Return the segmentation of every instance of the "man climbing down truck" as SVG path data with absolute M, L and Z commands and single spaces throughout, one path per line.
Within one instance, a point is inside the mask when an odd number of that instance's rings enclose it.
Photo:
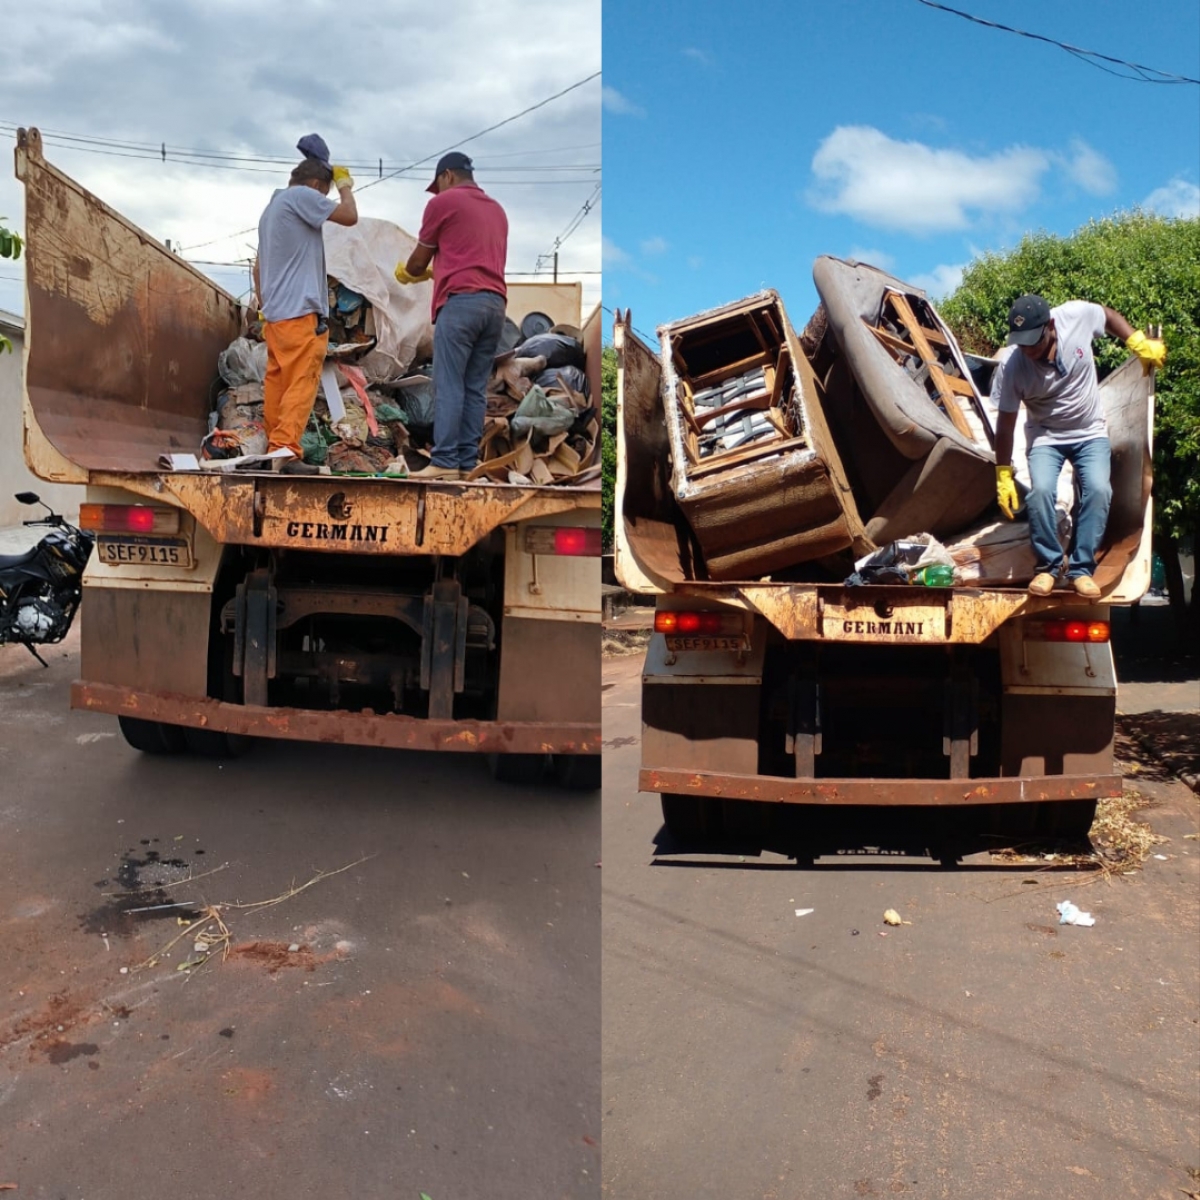
M 1037 561 L 1036 574 L 1027 589 L 1035 596 L 1048 596 L 1054 590 L 1064 554 L 1057 535 L 1055 502 L 1057 483 L 1064 462 L 1070 462 L 1077 476 L 1080 497 L 1066 574 L 1077 595 L 1095 601 L 1102 593 L 1093 578 L 1097 552 L 1105 531 L 1111 498 L 1109 440 L 1091 342 L 1103 334 L 1121 338 L 1147 369 L 1164 365 L 1166 345 L 1134 329 L 1122 315 L 1102 305 L 1076 300 L 1053 308 L 1038 294 L 1019 296 L 1010 310 L 1008 344 L 1019 348 L 999 367 L 991 388 L 999 409 L 995 447 L 998 504 L 1005 516 L 1012 520 L 1019 506 L 1012 465 L 1013 436 L 1018 410 L 1024 402 L 1031 489 L 1027 501 L 1031 541 Z
M 319 469 L 303 462 L 300 438 L 312 412 L 328 343 L 328 288 L 322 228 L 327 220 L 346 227 L 356 225 L 358 217 L 351 176 L 345 167 L 330 165 L 328 148 L 318 134 L 303 137 L 296 147 L 307 156 L 292 172 L 287 188 L 275 191 L 259 223 L 259 250 L 254 269 L 254 281 L 264 319 L 263 336 L 269 354 L 264 386 L 264 417 L 268 439 L 267 453 L 288 449 L 294 457 L 283 461 L 279 471 L 286 474 L 317 474 Z M 337 202 L 327 196 L 332 183 L 338 188 Z

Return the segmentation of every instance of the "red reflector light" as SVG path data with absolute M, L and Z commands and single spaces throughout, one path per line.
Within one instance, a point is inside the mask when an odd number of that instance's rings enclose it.
M 601 552 L 601 529 L 581 527 L 556 527 L 555 532 L 555 553 L 560 555 L 575 556 L 599 556 Z
M 87 530 L 104 533 L 155 534 L 173 534 L 179 531 L 179 511 L 171 508 L 159 508 L 142 505 L 120 505 L 85 503 L 80 506 L 80 527 Z
M 1029 639 L 1056 642 L 1085 643 L 1107 643 L 1110 639 L 1110 623 L 1103 621 L 1090 622 L 1062 619 L 1049 619 L 1042 621 L 1030 621 L 1026 627 L 1026 635 Z
M 745 635 L 747 631 L 744 615 L 738 612 L 708 610 L 704 611 L 686 611 L 660 610 L 655 613 L 654 628 L 657 633 L 681 636 L 722 636 L 733 637 Z

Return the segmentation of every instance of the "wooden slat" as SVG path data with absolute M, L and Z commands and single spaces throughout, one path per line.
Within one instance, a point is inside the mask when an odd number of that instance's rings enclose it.
M 734 376 L 743 374 L 756 367 L 764 366 L 774 359 L 770 352 L 761 351 L 742 360 L 722 366 L 699 376 L 689 376 L 690 383 L 696 392 L 707 387 L 721 383 Z
M 809 445 L 806 437 L 794 437 L 789 439 L 773 438 L 762 440 L 742 449 L 708 457 L 697 467 L 689 471 L 689 479 L 693 480 L 720 470 L 745 464 L 758 458 Z
M 709 423 L 726 414 L 747 409 L 754 410 L 766 409 L 770 403 L 770 396 L 764 391 L 747 396 L 741 397 L 719 408 L 703 411 L 698 417 L 694 418 L 694 423 L 697 429 L 701 430 Z

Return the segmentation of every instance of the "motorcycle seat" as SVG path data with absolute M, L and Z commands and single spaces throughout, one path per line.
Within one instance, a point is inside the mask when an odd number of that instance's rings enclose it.
M 0 555 L 0 572 L 24 566 L 31 562 L 36 556 L 39 548 L 35 546 L 20 554 L 14 555 Z

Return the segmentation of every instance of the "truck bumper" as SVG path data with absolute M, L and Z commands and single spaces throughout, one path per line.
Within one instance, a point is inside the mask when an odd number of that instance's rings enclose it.
M 1070 775 L 1010 777 L 953 780 L 937 779 L 791 779 L 772 776 L 645 768 L 639 773 L 639 791 L 772 803 L 822 805 L 901 806 L 944 806 L 1019 803 L 1066 800 L 1094 800 L 1122 795 L 1122 780 L 1120 775 Z
M 601 728 L 599 723 L 436 720 L 366 712 L 332 711 L 249 706 L 164 692 L 147 691 L 80 680 L 72 685 L 71 704 L 73 708 L 180 726 L 250 736 L 404 749 L 492 753 L 556 754 L 600 754 Z

